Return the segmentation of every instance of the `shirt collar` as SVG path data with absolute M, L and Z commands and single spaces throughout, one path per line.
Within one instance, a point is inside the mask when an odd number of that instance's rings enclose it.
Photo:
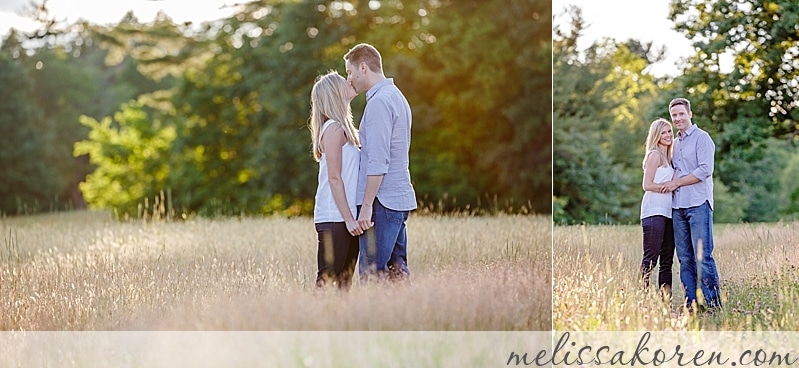
M 383 87 L 389 85 L 393 85 L 393 78 L 387 78 L 377 83 L 368 90 L 366 94 L 366 100 L 368 101 L 374 95 Z
M 696 124 L 692 124 L 684 133 L 678 132 L 678 136 L 681 140 L 682 139 L 693 134 L 693 132 L 697 130 L 698 128 Z

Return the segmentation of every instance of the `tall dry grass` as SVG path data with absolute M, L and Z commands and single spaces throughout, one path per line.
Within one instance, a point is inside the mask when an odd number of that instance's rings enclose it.
M 652 331 L 723 330 L 799 330 L 799 239 L 799 222 L 787 223 L 716 225 L 714 229 L 714 255 L 720 275 L 723 309 L 713 314 L 690 315 L 683 310 L 684 291 L 679 281 L 679 263 L 676 257 L 673 268 L 674 296 L 672 303 L 662 303 L 654 287 L 645 292 L 639 280 L 641 252 L 641 226 L 574 226 L 554 228 L 553 260 L 553 325 L 556 330 L 590 331 L 643 330 Z
M 192 219 L 176 222 L 152 221 L 117 222 L 105 213 L 78 212 L 27 217 L 0 219 L 0 330 L 435 330 L 550 330 L 551 324 L 551 225 L 549 217 L 501 215 L 492 217 L 412 215 L 408 222 L 410 265 L 413 277 L 410 284 L 357 285 L 348 292 L 315 288 L 316 256 L 316 235 L 310 218 L 260 218 Z

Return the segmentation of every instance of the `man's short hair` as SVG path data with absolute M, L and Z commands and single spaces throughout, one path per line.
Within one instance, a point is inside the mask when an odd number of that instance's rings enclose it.
M 367 67 L 373 72 L 382 73 L 382 60 L 380 54 L 374 46 L 364 43 L 362 43 L 355 46 L 344 55 L 344 60 L 350 61 L 352 65 L 357 66 L 361 63 L 366 63 Z
M 672 100 L 669 104 L 669 111 L 673 107 L 678 105 L 682 105 L 686 106 L 687 111 L 691 113 L 691 109 L 690 102 L 688 99 L 680 97 L 681 98 L 676 98 Z

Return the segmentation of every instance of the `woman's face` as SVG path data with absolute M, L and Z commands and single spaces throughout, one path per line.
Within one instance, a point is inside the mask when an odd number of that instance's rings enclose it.
M 667 147 L 672 145 L 673 137 L 673 133 L 672 129 L 670 125 L 666 124 L 661 130 L 660 134 L 660 138 L 658 142 L 659 145 L 665 146 Z
M 345 81 L 344 82 L 345 94 L 346 102 L 348 103 L 352 101 L 357 94 L 357 93 L 353 86 L 349 83 Z

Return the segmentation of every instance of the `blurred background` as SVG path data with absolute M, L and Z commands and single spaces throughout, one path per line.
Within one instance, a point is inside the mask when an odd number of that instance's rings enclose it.
M 181 3 L 177 0 L 124 2 L 129 8 L 119 16 L 119 5 L 88 1 L 62 2 L 3 0 L 0 10 L 3 25 L 0 64 L 0 214 L 11 215 L 90 208 L 109 210 L 121 217 L 157 212 L 170 216 L 193 214 L 211 216 L 275 214 L 306 215 L 312 212 L 318 167 L 310 153 L 310 135 L 307 126 L 310 90 L 316 76 L 333 69 L 345 76 L 343 54 L 358 42 L 372 43 L 382 52 L 386 77 L 393 78 L 410 102 L 413 112 L 411 175 L 422 211 L 483 213 L 547 213 L 551 212 L 552 148 L 552 4 L 550 0 L 476 1 L 421 0 L 349 1 L 277 1 Z M 360 120 L 365 98 L 360 96 L 353 101 L 356 124 Z

